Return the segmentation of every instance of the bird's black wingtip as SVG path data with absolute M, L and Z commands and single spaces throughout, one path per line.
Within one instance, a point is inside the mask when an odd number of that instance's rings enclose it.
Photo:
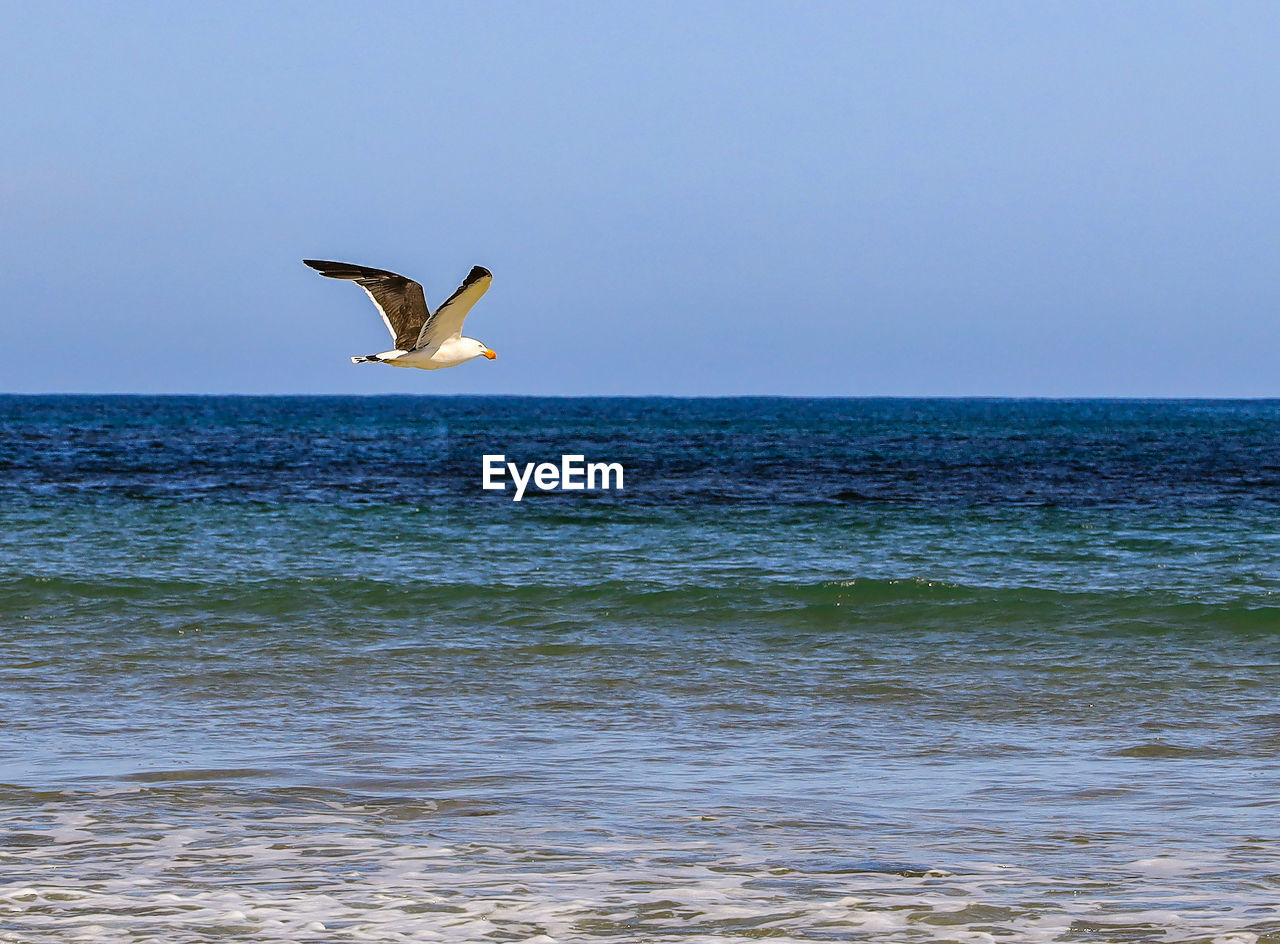
M 492 278 L 492 274 L 487 268 L 477 265 L 472 268 L 464 283 L 468 285 L 482 278 Z
M 303 263 L 325 277 L 337 279 L 355 280 L 364 277 L 390 273 L 380 273 L 380 270 L 374 270 L 346 263 L 322 260 L 304 259 Z
M 370 279 L 374 280 L 393 279 L 408 281 L 405 277 L 389 271 L 350 263 L 320 260 L 304 259 L 303 263 L 319 272 L 323 276 L 331 278 L 360 281 Z

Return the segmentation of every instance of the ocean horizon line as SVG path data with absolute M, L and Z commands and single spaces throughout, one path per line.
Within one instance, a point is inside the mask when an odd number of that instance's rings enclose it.
M 548 394 L 388 392 L 370 393 L 251 393 L 229 392 L 212 393 L 67 392 L 0 392 L 0 399 L 244 399 L 438 399 L 461 400 L 582 400 L 745 401 L 934 402 L 1155 403 L 1257 403 L 1280 402 L 1280 394 L 1272 396 L 1227 396 L 1205 395 L 1179 396 L 1137 396 L 1104 394 L 1088 395 L 924 394 Z

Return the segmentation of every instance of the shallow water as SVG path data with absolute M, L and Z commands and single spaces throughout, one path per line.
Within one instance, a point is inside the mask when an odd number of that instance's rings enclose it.
M 1268 402 L 577 400 L 434 398 L 0 398 L 0 830 L 0 941 L 737 941 L 1280 941 L 1280 659 L 1280 535 L 1280 404 Z M 480 490 L 480 455 L 541 462 L 571 451 L 626 465 L 623 492 L 507 495 Z

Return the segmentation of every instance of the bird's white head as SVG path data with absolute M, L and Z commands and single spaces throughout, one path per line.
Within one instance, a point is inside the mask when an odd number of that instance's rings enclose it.
M 466 347 L 463 353 L 471 358 L 482 356 L 490 360 L 495 359 L 497 355 L 494 351 L 478 340 L 464 337 L 461 341 Z

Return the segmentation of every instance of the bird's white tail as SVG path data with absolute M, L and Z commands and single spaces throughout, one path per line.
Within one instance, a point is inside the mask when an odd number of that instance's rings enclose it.
M 380 358 L 376 355 L 371 355 L 367 356 L 352 356 L 350 359 L 353 364 L 368 363 L 379 362 Z

